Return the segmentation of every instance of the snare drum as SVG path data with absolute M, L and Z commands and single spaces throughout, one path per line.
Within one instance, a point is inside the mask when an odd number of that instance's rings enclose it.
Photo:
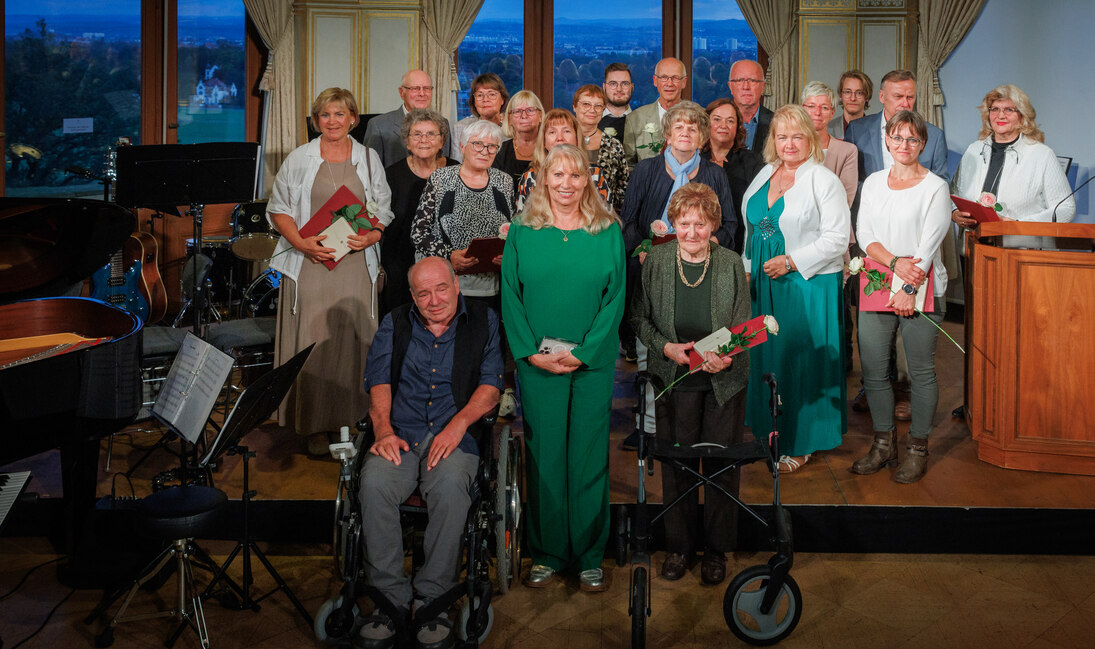
M 231 241 L 231 252 L 240 259 L 248 261 L 259 261 L 266 260 L 271 258 L 279 236 L 266 219 L 265 214 L 267 201 L 257 201 L 238 204 L 233 211 L 232 222 L 234 237 Z

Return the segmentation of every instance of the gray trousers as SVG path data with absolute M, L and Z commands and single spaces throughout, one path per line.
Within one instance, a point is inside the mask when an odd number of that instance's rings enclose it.
M 911 413 L 910 436 L 925 439 L 929 436 L 938 400 L 938 388 L 934 363 L 935 348 L 939 330 L 918 313 L 910 319 L 886 312 L 861 312 L 859 314 L 859 346 L 864 388 L 876 433 L 893 431 L 894 392 L 889 379 L 890 356 L 896 334 L 900 331 L 901 345 L 907 358 L 911 395 L 910 399 Z M 945 305 L 944 299 L 935 298 L 935 312 L 926 316 L 938 324 L 943 321 Z
M 472 491 L 479 458 L 456 449 L 432 470 L 425 468 L 432 437 L 401 455 L 401 464 L 397 465 L 377 455 L 368 455 L 363 466 L 360 483 L 360 497 L 365 548 L 365 578 L 397 607 L 410 607 L 412 600 L 412 583 L 405 572 L 399 506 L 419 487 L 426 502 L 428 519 L 424 542 L 424 563 L 415 575 L 413 587 L 421 598 L 432 599 L 442 595 L 457 583 L 460 565 L 462 532 L 472 500 Z

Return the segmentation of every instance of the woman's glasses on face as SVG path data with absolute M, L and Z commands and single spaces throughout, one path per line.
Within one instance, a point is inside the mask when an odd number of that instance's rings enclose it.
M 499 145 L 491 143 L 490 144 L 479 141 L 474 141 L 470 143 L 472 148 L 476 153 L 485 151 L 489 154 L 495 154 L 499 149 Z

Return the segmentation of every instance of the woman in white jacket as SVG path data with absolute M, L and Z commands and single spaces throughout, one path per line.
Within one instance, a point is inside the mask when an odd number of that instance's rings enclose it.
M 1015 85 L 1004 84 L 988 92 L 979 108 L 982 120 L 982 128 L 978 139 L 967 148 L 951 183 L 951 193 L 976 202 L 988 192 L 1003 208 L 1000 214 L 1002 219 L 1038 222 L 1051 222 L 1056 207 L 1056 222 L 1072 222 L 1076 209 L 1070 186 L 1053 150 L 1044 144 L 1044 135 L 1035 122 L 1036 113 L 1027 95 Z M 1004 245 L 1010 246 L 1039 247 L 1044 242 L 1042 237 L 1005 237 Z M 967 213 L 954 207 L 951 219 L 960 226 L 975 227 L 977 222 Z
M 365 360 L 378 325 L 377 282 L 380 266 L 379 245 L 382 229 L 392 221 L 391 195 L 379 155 L 348 136 L 358 117 L 357 104 L 349 90 L 328 87 L 312 103 L 311 122 L 321 135 L 291 152 L 278 171 L 267 208 L 267 217 L 282 235 L 270 266 L 284 275 L 278 307 L 275 360 L 278 366 L 312 343 L 317 343 L 279 412 L 279 423 L 307 437 L 310 454 L 326 456 L 329 433 L 364 416 L 370 404 L 362 382 Z M 323 235 L 301 237 L 300 230 L 342 186 L 350 190 L 377 218 L 382 227 L 350 237 L 348 244 L 352 251 L 331 270 L 319 262 L 331 260 L 336 249 L 326 246 Z
M 842 255 L 848 249 L 850 234 L 850 213 L 843 185 L 838 177 L 822 165 L 824 153 L 809 115 L 800 106 L 786 105 L 774 112 L 764 154 L 767 163 L 744 194 L 742 207 L 746 223 L 745 267 L 749 280 L 753 315 L 774 315 L 781 326 L 779 334 L 752 351 L 746 422 L 759 435 L 771 425 L 768 394 L 761 377 L 771 371 L 778 377 L 784 408 L 780 424 L 782 457 L 778 465 L 785 474 L 800 468 L 813 452 L 839 447 L 846 425 L 844 362 L 842 356 L 844 319 L 841 304 Z

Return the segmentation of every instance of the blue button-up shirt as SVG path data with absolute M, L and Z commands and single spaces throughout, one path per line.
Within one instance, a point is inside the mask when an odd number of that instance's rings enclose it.
M 467 323 L 468 316 L 461 295 L 457 312 L 450 327 L 441 336 L 435 337 L 426 326 L 414 305 L 409 312 L 412 334 L 404 359 L 398 387 L 394 392 L 390 420 L 395 433 L 413 448 L 426 441 L 428 436 L 439 434 L 459 410 L 452 395 L 452 374 L 457 322 Z M 394 330 L 392 318 L 390 313 L 383 320 L 375 336 L 366 361 L 365 387 L 391 383 L 391 360 Z M 500 390 L 504 387 L 502 375 L 504 368 L 500 345 L 498 316 L 488 308 L 488 335 L 479 370 L 478 385 L 492 385 Z M 479 454 L 472 435 L 464 435 L 458 448 L 467 453 Z
M 754 114 L 751 120 L 744 123 L 747 135 L 745 144 L 745 148 L 752 149 L 759 122 L 760 109 L 758 109 Z

